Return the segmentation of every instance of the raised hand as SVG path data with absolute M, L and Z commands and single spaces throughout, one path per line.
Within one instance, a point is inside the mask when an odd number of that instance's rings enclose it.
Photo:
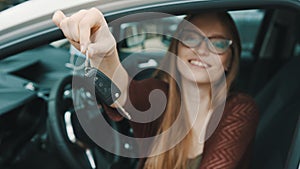
M 116 42 L 110 31 L 103 15 L 97 8 L 92 8 L 88 10 L 81 10 L 67 18 L 64 13 L 60 11 L 55 12 L 52 19 L 55 24 L 60 28 L 65 36 L 70 42 L 74 46 L 83 53 L 88 55 L 91 60 L 92 66 L 99 68 L 99 65 L 103 58 L 104 57 L 117 57 L 116 46 Z

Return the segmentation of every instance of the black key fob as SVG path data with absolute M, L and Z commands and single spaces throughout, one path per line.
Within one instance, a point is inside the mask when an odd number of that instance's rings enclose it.
M 111 105 L 120 97 L 121 93 L 121 92 L 117 86 L 112 82 L 110 78 L 109 78 L 102 72 L 95 68 L 89 67 L 88 66 L 85 70 L 85 79 L 95 87 L 95 95 L 98 103 L 104 103 L 107 105 Z

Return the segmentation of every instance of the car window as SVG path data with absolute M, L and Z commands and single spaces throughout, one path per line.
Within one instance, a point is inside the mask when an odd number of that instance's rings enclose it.
M 295 46 L 294 50 L 293 55 L 294 56 L 300 57 L 300 42 L 298 42 Z
M 125 23 L 121 24 L 121 39 L 128 38 L 122 41 L 120 49 L 121 52 L 136 52 L 149 49 L 153 49 L 162 50 L 166 51 L 170 43 L 171 38 L 174 33 L 175 32 L 179 22 L 186 16 L 184 14 L 179 16 L 174 16 L 156 19 L 149 20 L 138 22 Z M 257 35 L 264 16 L 264 10 L 240 10 L 238 11 L 230 11 L 229 13 L 233 18 L 236 24 L 239 31 L 242 44 L 242 58 L 252 58 L 252 52 Z M 157 32 L 157 34 L 154 33 Z
M 1 0 L 0 3 L 0 11 L 4 10 L 11 7 L 24 2 L 28 0 Z
M 237 28 L 239 32 L 242 45 L 242 52 L 241 57 L 244 58 L 252 58 L 252 52 L 256 38 L 257 38 L 258 32 L 264 16 L 265 12 L 262 10 L 242 10 L 240 11 L 233 11 L 229 12 L 229 13 L 235 21 Z
M 146 20 L 146 21 L 126 23 L 121 24 L 121 30 L 120 35 L 122 40 L 120 51 L 123 52 L 137 52 L 150 49 L 155 50 L 167 51 L 167 49 L 170 43 L 172 35 L 174 34 L 180 21 L 184 18 L 185 14 L 180 16 L 173 16 L 155 19 Z

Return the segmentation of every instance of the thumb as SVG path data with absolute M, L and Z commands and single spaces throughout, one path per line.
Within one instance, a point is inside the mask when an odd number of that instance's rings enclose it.
M 65 14 L 61 11 L 59 10 L 60 11 L 56 11 L 53 15 L 52 20 L 56 25 L 57 26 L 60 28 L 60 24 L 62 20 L 66 18 Z
M 87 56 L 90 60 L 90 63 L 92 67 L 98 67 L 102 61 L 103 59 L 104 58 L 98 55 L 99 56 L 94 56 L 96 55 L 100 52 L 97 51 L 96 45 L 94 44 L 89 44 L 87 47 L 86 54 L 86 58 Z
M 107 45 L 106 44 L 104 45 L 100 43 L 93 43 L 88 45 L 89 58 L 99 57 L 103 58 L 104 57 L 109 57 L 115 54 L 116 47 L 115 44 Z

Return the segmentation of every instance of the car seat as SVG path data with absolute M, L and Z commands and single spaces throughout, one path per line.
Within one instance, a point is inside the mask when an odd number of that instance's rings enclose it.
M 293 137 L 300 112 L 300 81 L 299 77 L 300 73 L 300 57 L 294 57 L 283 66 L 272 78 L 262 90 L 256 95 L 255 99 L 260 109 L 261 116 L 255 139 L 252 169 L 282 169 L 285 167 L 290 147 Z

